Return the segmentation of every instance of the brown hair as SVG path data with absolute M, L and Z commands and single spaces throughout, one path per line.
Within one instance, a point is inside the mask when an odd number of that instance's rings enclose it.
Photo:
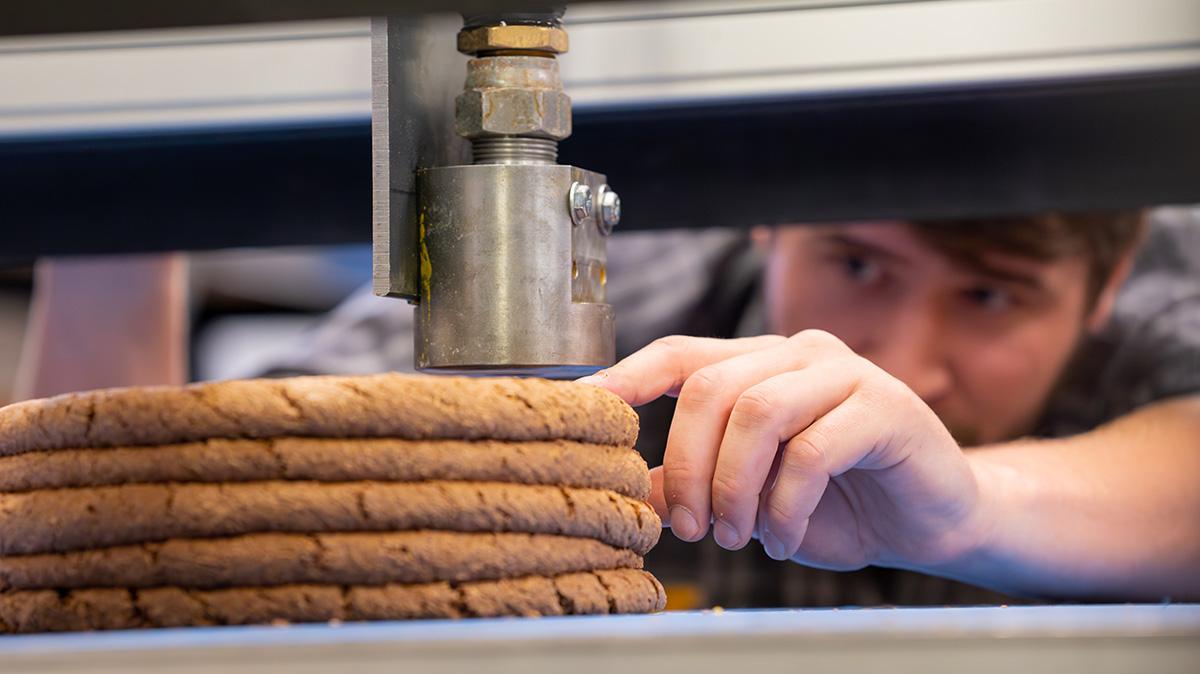
M 1145 213 L 1140 210 L 1070 213 L 1050 212 L 1033 215 L 912 221 L 910 225 L 921 239 L 953 260 L 968 267 L 983 267 L 983 256 L 990 252 L 1000 252 L 1042 261 L 1049 261 L 1082 255 L 1089 260 L 1088 289 L 1089 305 L 1095 301 L 1120 259 L 1138 243 L 1144 227 Z

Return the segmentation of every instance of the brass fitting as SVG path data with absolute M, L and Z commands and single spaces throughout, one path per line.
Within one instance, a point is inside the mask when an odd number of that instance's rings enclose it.
M 458 52 L 470 55 L 477 55 L 497 52 L 536 53 L 551 57 L 568 51 L 568 34 L 560 28 L 536 25 L 491 25 L 462 30 L 457 35 Z

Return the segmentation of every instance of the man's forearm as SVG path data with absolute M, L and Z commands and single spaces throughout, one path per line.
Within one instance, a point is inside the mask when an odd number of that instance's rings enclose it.
M 161 255 L 53 260 L 40 262 L 35 275 L 35 291 L 18 377 L 17 398 L 41 397 L 69 391 L 123 385 L 180 384 L 186 380 L 186 331 L 187 317 L 186 262 L 182 255 Z
M 1200 598 L 1200 491 L 1195 484 L 1200 472 L 1200 396 L 1157 403 L 1091 432 L 1062 440 L 1022 441 L 967 451 L 980 485 L 979 545 L 962 559 L 929 571 L 1019 594 L 1041 596 L 1148 600 Z

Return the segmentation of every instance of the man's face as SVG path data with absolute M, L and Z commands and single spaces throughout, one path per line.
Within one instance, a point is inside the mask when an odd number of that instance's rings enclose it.
M 777 228 L 770 239 L 765 289 L 771 331 L 786 335 L 813 327 L 831 332 L 860 354 L 903 381 L 928 403 L 963 445 L 968 446 L 1002 441 L 1029 432 L 1084 331 L 1087 299 L 1087 262 L 1079 256 L 1048 262 L 1002 254 L 984 254 L 983 268 L 965 269 L 925 243 L 902 222 L 873 222 Z

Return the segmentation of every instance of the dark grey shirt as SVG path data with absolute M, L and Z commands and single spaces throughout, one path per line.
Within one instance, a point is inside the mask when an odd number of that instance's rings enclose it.
M 1200 208 L 1163 208 L 1153 213 L 1150 232 L 1129 281 L 1119 294 L 1110 326 L 1084 343 L 1048 406 L 1039 431 L 1045 437 L 1081 433 L 1155 400 L 1200 392 Z M 742 232 L 714 230 L 615 235 L 610 242 L 609 300 L 617 310 L 618 355 L 625 356 L 658 337 L 673 334 L 730 337 L 758 334 L 765 324 L 758 292 L 761 264 Z M 724 551 L 710 541 L 685 545 L 668 534 L 647 559 L 647 566 L 669 586 L 688 586 L 699 604 L 735 607 L 998 603 L 1020 601 L 967 585 L 907 572 L 872 568 L 841 575 L 769 560 L 756 544 L 736 553 Z M 412 309 L 404 302 L 373 297 L 366 288 L 344 302 L 319 326 L 262 367 L 272 373 L 362 373 L 412 370 Z M 651 465 L 660 464 L 674 402 L 666 398 L 639 409 L 643 427 L 637 446 Z
M 1084 343 L 1047 408 L 1040 429 L 1042 435 L 1059 437 L 1083 432 L 1153 401 L 1200 391 L 1200 208 L 1166 208 L 1155 210 L 1149 232 L 1129 280 L 1118 295 L 1112 320 L 1101 333 Z

